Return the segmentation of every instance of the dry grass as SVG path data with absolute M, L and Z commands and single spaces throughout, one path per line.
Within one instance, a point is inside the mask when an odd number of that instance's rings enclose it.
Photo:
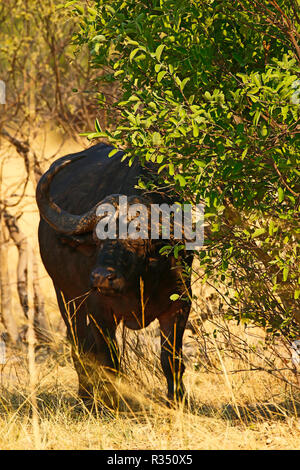
M 225 351 L 217 350 L 209 352 L 212 359 L 215 354 L 215 372 L 199 364 L 195 355 L 189 356 L 185 382 L 189 396 L 185 407 L 180 406 L 176 409 L 169 409 L 164 405 L 165 383 L 159 365 L 156 332 L 153 328 L 140 334 L 129 332 L 126 337 L 120 333 L 119 339 L 125 341 L 125 359 L 123 365 L 128 375 L 122 390 L 138 399 L 138 406 L 126 412 L 102 415 L 89 412 L 77 398 L 77 377 L 72 365 L 69 348 L 60 337 L 60 346 L 56 345 L 50 354 L 41 348 L 36 354 L 38 377 L 37 395 L 40 441 L 39 449 L 187 449 L 296 449 L 300 448 L 299 393 L 292 386 L 263 371 L 249 371 L 249 364 L 242 364 L 240 359 L 230 358 Z M 2 367 L 1 376 L 0 421 L 0 449 L 35 449 L 32 421 L 32 412 L 26 351 L 10 351 L 6 365 Z M 201 357 L 202 353 L 198 346 L 200 339 L 198 334 L 193 336 L 187 331 L 184 350 L 191 348 L 191 341 L 194 341 L 194 350 Z M 242 329 L 232 325 L 233 332 L 243 335 Z M 232 374 L 232 370 L 242 367 L 246 370 Z

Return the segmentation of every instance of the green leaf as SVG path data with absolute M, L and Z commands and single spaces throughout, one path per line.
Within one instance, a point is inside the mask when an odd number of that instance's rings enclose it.
M 193 121 L 192 127 L 193 129 L 193 135 L 194 137 L 198 137 L 199 133 L 199 128 L 197 124 Z
M 161 136 L 158 132 L 154 132 L 152 136 L 152 139 L 153 145 L 158 146 L 161 144 Z
M 188 76 L 186 79 L 185 77 L 184 81 L 183 79 L 180 86 L 181 90 L 183 90 L 186 84 L 190 79 Z
M 130 52 L 129 60 L 131 63 L 133 59 L 137 53 L 140 49 L 138 46 L 137 48 L 133 49 L 131 53 Z
M 144 182 L 140 180 L 139 179 L 138 186 L 139 187 L 143 189 L 146 189 L 146 186 Z
M 157 106 L 155 102 L 152 101 L 148 103 L 148 106 L 153 109 L 156 110 L 157 110 Z
M 169 163 L 169 172 L 170 176 L 173 176 L 174 174 L 174 165 L 173 163 Z
M 180 186 L 183 187 L 186 185 L 186 181 L 184 177 L 182 175 L 178 174 L 177 174 L 174 179 L 179 181 Z
M 119 70 L 114 73 L 114 77 L 116 77 L 124 73 L 124 70 Z
M 283 280 L 284 282 L 287 281 L 289 271 L 289 267 L 285 266 L 287 267 L 284 267 L 283 272 Z
M 110 11 L 110 13 L 114 15 L 115 14 L 115 10 L 111 5 L 107 5 L 105 6 L 108 11 Z
M 280 204 L 284 199 L 285 195 L 284 191 L 280 186 L 278 189 L 278 200 Z
M 242 153 L 241 157 L 242 161 L 246 156 L 248 151 L 248 147 L 246 147 Z
M 98 132 L 102 132 L 102 130 L 99 122 L 97 118 L 95 120 L 95 130 Z
M 266 232 L 265 228 L 258 228 L 260 229 L 256 229 L 252 235 L 252 238 L 254 238 L 258 237 Z
M 283 121 L 285 121 L 287 117 L 289 109 L 289 106 L 285 106 L 281 108 L 281 112 L 283 119 Z
M 165 165 L 161 165 L 158 170 L 158 174 L 160 174 L 163 169 L 167 167 L 167 164 L 163 164 Z
M 178 295 L 180 294 L 173 294 L 170 296 L 170 300 L 174 301 L 178 300 L 180 296 Z
M 261 115 L 261 111 L 259 110 L 257 110 L 254 115 L 253 123 L 256 127 L 258 123 Z
M 119 152 L 119 149 L 114 149 L 110 151 L 108 155 L 109 159 L 110 158 L 115 155 L 115 154 Z
M 268 126 L 267 128 L 266 124 L 262 124 L 260 128 L 260 133 L 262 137 L 266 137 L 268 134 Z
M 166 45 L 162 44 L 158 46 L 155 52 L 155 54 L 157 61 L 160 61 L 161 55 L 165 46 Z
M 84 13 L 84 7 L 81 5 L 76 4 L 75 7 L 75 9 L 79 14 L 83 15 Z
M 63 5 L 63 4 L 59 6 L 62 8 L 64 8 L 62 7 L 66 8 L 72 5 L 78 1 L 76 0 L 73 0 L 69 1 Z
M 165 75 L 166 75 L 167 71 L 160 71 L 157 76 L 157 81 L 159 84 Z

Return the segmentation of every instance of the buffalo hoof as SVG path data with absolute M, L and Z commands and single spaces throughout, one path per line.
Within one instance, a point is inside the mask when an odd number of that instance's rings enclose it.
M 182 385 L 180 389 L 173 393 L 168 393 L 167 397 L 167 401 L 166 403 L 168 407 L 173 408 L 179 406 L 185 405 L 187 396 L 184 386 Z

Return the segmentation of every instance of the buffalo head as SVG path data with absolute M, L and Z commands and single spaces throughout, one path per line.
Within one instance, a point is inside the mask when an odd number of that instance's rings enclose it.
M 92 234 L 89 238 L 93 253 L 96 259 L 96 263 L 90 273 L 90 287 L 105 296 L 120 296 L 140 290 L 140 279 L 157 277 L 158 272 L 161 274 L 170 262 L 158 253 L 163 244 L 163 240 L 152 240 L 150 232 L 151 200 L 141 195 L 126 196 L 118 194 L 114 194 L 107 196 L 87 212 L 81 215 L 71 214 L 60 207 L 52 200 L 49 194 L 50 184 L 57 171 L 54 165 L 43 177 L 39 185 L 37 193 L 37 200 L 41 215 L 52 228 L 64 237 L 64 240 L 75 241 L 77 246 L 86 241 L 86 234 Z M 126 197 L 126 212 L 119 202 Z M 63 168 L 64 164 L 59 167 Z

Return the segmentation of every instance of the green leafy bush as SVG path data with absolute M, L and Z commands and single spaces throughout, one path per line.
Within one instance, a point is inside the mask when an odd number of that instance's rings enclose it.
M 89 138 L 105 137 L 115 145 L 125 148 L 130 162 L 135 158 L 156 163 L 158 172 L 165 185 L 169 185 L 188 203 L 204 202 L 208 226 L 204 248 L 197 254 L 207 277 L 227 286 L 228 316 L 244 321 L 254 321 L 276 335 L 278 331 L 288 336 L 296 336 L 300 323 L 299 220 L 300 186 L 299 181 L 299 104 L 298 81 L 300 74 L 300 17 L 298 3 L 294 1 L 216 0 L 154 0 L 150 1 L 120 0 L 99 0 L 88 3 L 68 2 L 80 19 L 76 40 L 79 45 L 88 44 L 94 66 L 107 70 L 103 78 L 107 83 L 119 83 L 119 98 L 109 109 L 113 117 L 111 127 L 102 130 L 98 123 Z M 106 98 L 103 94 L 99 98 L 99 105 L 106 108 Z

